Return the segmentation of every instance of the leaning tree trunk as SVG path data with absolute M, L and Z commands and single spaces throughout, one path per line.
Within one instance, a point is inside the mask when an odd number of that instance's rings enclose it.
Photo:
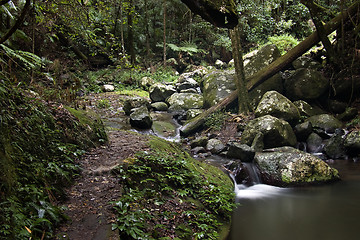
M 309 36 L 286 54 L 282 56 L 269 65 L 247 79 L 247 84 L 246 84 L 248 91 L 252 90 L 278 72 L 284 69 L 296 59 L 304 54 L 316 44 L 320 41 L 320 39 L 317 32 L 315 32 Z M 207 117 L 212 113 L 225 107 L 237 99 L 238 92 L 235 91 L 216 105 L 210 108 L 191 121 L 185 125 L 180 129 L 180 134 L 183 136 L 188 136 L 193 133 L 197 131 L 204 124 Z M 360 5 L 360 1 L 357 1 L 349 7 L 345 14 L 340 14 L 327 23 L 324 27 L 326 34 L 329 34 L 337 29 L 344 20 L 357 13 L 358 9 Z

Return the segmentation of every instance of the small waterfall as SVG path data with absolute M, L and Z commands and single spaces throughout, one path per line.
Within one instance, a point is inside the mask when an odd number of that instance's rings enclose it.
M 248 174 L 250 183 L 251 185 L 260 184 L 261 182 L 258 170 L 255 165 L 254 163 L 249 163 L 247 162 L 245 163 L 246 162 L 242 163 Z

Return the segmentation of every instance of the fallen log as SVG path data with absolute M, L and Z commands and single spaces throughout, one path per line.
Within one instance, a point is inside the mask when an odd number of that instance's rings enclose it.
M 309 36 L 304 40 L 292 49 L 269 65 L 247 79 L 247 87 L 248 91 L 250 91 L 277 73 L 285 68 L 295 60 L 304 54 L 316 44 L 320 41 L 320 39 L 316 31 Z M 224 108 L 231 103 L 237 99 L 237 91 L 234 92 L 214 106 L 208 109 L 198 116 L 189 122 L 184 125 L 180 130 L 180 134 L 185 137 L 192 134 L 202 127 L 205 122 L 206 118 L 212 113 L 216 111 Z M 352 15 L 356 14 L 360 5 L 360 1 L 356 1 L 345 11 L 341 13 L 334 18 L 323 26 L 327 35 L 339 28 L 341 23 Z

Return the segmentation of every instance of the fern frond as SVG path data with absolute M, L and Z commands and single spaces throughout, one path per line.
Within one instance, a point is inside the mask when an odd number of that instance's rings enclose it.
M 10 58 L 14 60 L 16 59 L 17 60 L 24 64 L 25 68 L 29 70 L 39 68 L 43 66 L 43 59 L 35 54 L 29 52 L 18 50 L 14 50 L 8 47 L 3 44 L 0 44 L 0 45 L 5 52 L 6 55 Z

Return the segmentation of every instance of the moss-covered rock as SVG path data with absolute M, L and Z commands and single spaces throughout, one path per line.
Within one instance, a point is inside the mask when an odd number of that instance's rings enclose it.
M 254 140 L 258 133 L 261 133 L 263 136 L 264 148 L 270 148 L 284 146 L 295 146 L 296 142 L 296 137 L 289 123 L 283 120 L 269 115 L 264 116 L 260 117 L 250 121 L 246 126 L 242 134 L 241 138 L 241 142 L 250 146 L 251 146 Z
M 171 106 L 169 106 L 169 110 L 175 111 L 180 110 L 196 109 L 200 109 L 203 108 L 204 102 L 203 96 L 201 94 L 191 93 L 176 93 L 172 95 L 167 99 L 167 103 Z
M 320 159 L 314 156 L 291 147 L 283 147 L 274 149 L 270 152 L 257 153 L 255 157 L 255 161 L 260 171 L 264 183 L 281 186 L 297 186 L 323 183 L 333 181 L 339 179 L 339 175 L 337 170 L 331 167 L 326 163 Z
M 195 236 L 201 234 L 203 239 L 219 239 L 219 233 L 222 226 L 228 226 L 234 204 L 233 184 L 229 177 L 218 168 L 193 159 L 177 145 L 156 137 L 148 136 L 148 143 L 150 151 L 142 152 L 125 161 L 126 164 L 122 165 L 118 174 L 123 178 L 124 191 L 123 195 L 115 205 L 115 209 L 119 212 L 118 222 L 113 227 L 120 230 L 121 239 L 131 235 L 145 239 L 159 239 L 170 235 L 180 239 L 191 239 Z

